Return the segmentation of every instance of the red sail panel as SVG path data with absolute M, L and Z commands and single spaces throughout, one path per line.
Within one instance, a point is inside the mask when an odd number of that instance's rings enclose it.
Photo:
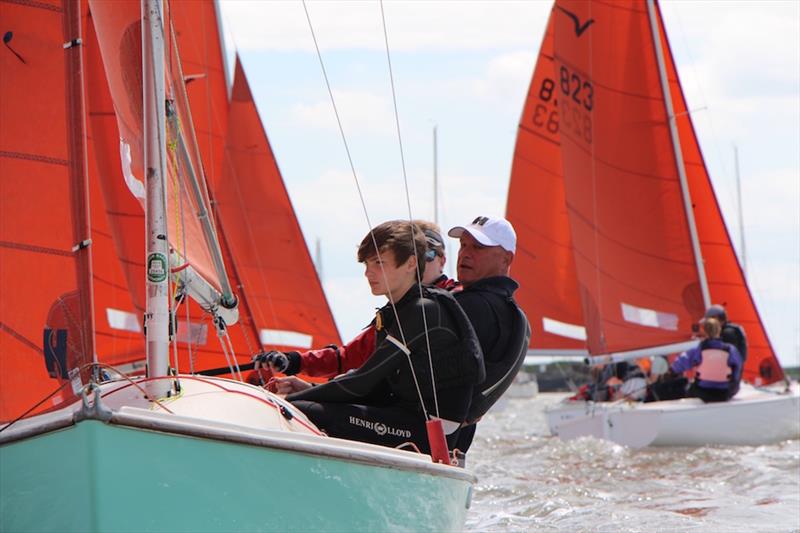
M 84 26 L 85 78 L 88 122 L 88 162 L 90 181 L 93 271 L 96 341 L 96 352 L 101 363 L 115 365 L 136 362 L 145 362 L 145 347 L 142 320 L 144 312 L 144 263 L 141 256 L 144 249 L 144 217 L 140 205 L 130 193 L 125 185 L 119 160 L 119 138 L 113 106 L 108 91 L 102 62 L 92 19 L 87 10 Z M 128 251 L 123 248 L 124 241 L 114 237 L 127 232 L 137 237 L 135 249 Z M 106 197 L 112 199 L 113 210 L 107 208 Z M 127 268 L 123 268 L 119 258 L 123 258 Z M 139 290 L 132 295 L 131 287 Z
M 130 302 L 120 295 L 107 294 L 106 300 L 97 299 L 98 328 L 104 328 L 108 341 L 103 350 L 98 350 L 98 357 L 103 362 L 116 365 L 142 361 L 145 357 L 142 341 L 141 325 L 145 306 L 145 276 L 144 257 L 145 243 L 144 216 L 141 205 L 131 193 L 123 173 L 117 117 L 104 72 L 102 60 L 92 32 L 87 32 L 87 60 L 92 67 L 87 74 L 89 116 L 99 185 L 102 193 L 97 202 L 104 207 L 108 225 L 108 232 L 112 238 L 118 259 L 124 270 L 124 278 L 131 295 Z M 195 302 L 186 301 L 177 311 L 178 319 L 177 343 L 179 355 L 179 371 L 186 372 L 226 366 L 226 359 L 209 314 L 204 312 Z M 238 363 L 245 363 L 260 348 L 254 335 L 235 326 L 227 329 Z M 95 263 L 96 286 L 120 279 L 116 272 L 120 265 L 112 264 L 109 258 L 109 263 Z M 187 304 L 190 310 L 187 318 L 186 310 Z
M 169 4 L 169 15 L 175 31 L 180 52 L 180 60 L 185 80 L 195 133 L 204 167 L 206 180 L 212 189 L 221 179 L 225 144 L 225 135 L 228 123 L 228 91 L 224 68 L 223 50 L 215 5 L 213 0 L 204 0 L 196 2 L 174 2 Z
M 557 0 L 554 13 L 555 64 L 565 189 L 589 349 L 592 354 L 624 351 L 685 341 L 691 337 L 691 326 L 703 312 L 697 269 L 685 211 L 647 8 L 643 2 L 592 2 Z
M 585 332 L 564 192 L 561 155 L 561 141 L 558 133 L 559 121 L 557 102 L 559 94 L 553 61 L 553 12 L 542 43 L 519 126 L 512 168 L 506 215 L 517 232 L 517 250 L 511 274 L 520 281 L 520 287 L 515 297 L 528 316 L 532 330 L 530 348 L 539 351 L 585 350 Z
M 261 338 L 263 344 L 281 348 L 300 348 L 341 342 L 337 330 L 261 121 L 241 64 L 237 60 L 230 111 L 223 184 L 214 191 L 217 207 L 242 285 L 255 320 L 262 333 Z
M 222 42 L 215 4 L 213 0 L 205 0 L 192 3 L 179 2 L 170 4 L 169 15 L 180 52 L 180 63 L 185 81 L 185 87 L 194 126 L 194 138 L 199 150 L 206 181 L 212 194 L 216 188 L 225 186 L 222 173 L 229 106 Z M 253 339 L 252 345 L 259 348 L 258 329 L 250 311 L 245 293 L 238 289 L 239 309 L 239 326 L 250 330 L 244 333 Z M 228 275 L 236 288 L 241 286 L 235 264 L 232 259 L 218 212 L 214 211 L 218 235 Z
M 776 357 L 742 272 L 716 198 L 680 84 L 659 11 L 658 20 L 662 44 L 665 54 L 670 90 L 678 127 L 685 168 L 694 209 L 694 214 L 712 302 L 724 305 L 730 320 L 744 326 L 748 342 L 748 354 L 742 378 L 755 384 L 767 384 L 784 379 L 784 373 Z
M 89 0 L 109 88 L 116 116 L 119 135 L 119 149 L 125 183 L 131 193 L 143 207 L 144 196 L 144 167 L 142 77 L 142 63 L 141 2 L 133 0 L 122 0 L 111 2 Z M 186 174 L 177 170 L 180 164 L 180 159 L 175 150 L 170 149 L 167 156 L 166 194 L 168 231 L 171 246 L 185 255 L 194 268 L 208 281 L 219 287 L 219 282 L 198 220 L 193 216 L 197 209 Z M 184 234 L 188 249 L 183 251 Z
M 78 2 L 42 1 L 33 3 L 0 3 L 5 45 L 0 61 L 3 82 L 0 86 L 0 251 L 0 421 L 14 420 L 45 399 L 31 415 L 75 400 L 70 372 L 92 361 L 93 345 L 89 256 L 90 248 L 80 246 L 89 239 L 81 79 L 81 47 L 63 47 L 80 36 Z

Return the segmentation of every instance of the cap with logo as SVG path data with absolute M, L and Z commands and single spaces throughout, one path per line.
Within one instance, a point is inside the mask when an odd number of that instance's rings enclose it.
M 514 253 L 516 249 L 516 234 L 511 224 L 506 220 L 502 218 L 498 218 L 479 216 L 473 220 L 471 224 L 464 226 L 457 226 L 450 229 L 448 233 L 449 237 L 459 238 L 466 231 L 481 244 L 485 246 L 500 246 L 505 250 Z

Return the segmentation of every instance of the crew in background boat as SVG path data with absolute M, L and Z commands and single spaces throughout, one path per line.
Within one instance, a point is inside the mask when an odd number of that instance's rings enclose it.
M 694 368 L 695 372 L 694 380 L 688 391 L 689 396 L 700 398 L 705 402 L 714 402 L 727 401 L 738 392 L 742 369 L 742 360 L 737 348 L 733 345 L 722 341 L 720 337 L 722 327 L 720 321 L 712 317 L 702 319 L 701 325 L 706 337 L 695 347 L 681 354 L 670 366 L 673 373 L 682 373 Z
M 731 344 L 738 349 L 743 364 L 747 360 L 747 342 L 745 333 L 742 326 L 728 321 L 726 310 L 722 305 L 714 304 L 708 308 L 705 314 L 705 318 L 715 318 L 720 322 L 722 329 L 720 337 L 722 341 Z
M 463 423 L 467 420 L 473 389 L 486 378 L 483 357 L 478 340 L 468 318 L 449 292 L 434 288 L 420 287 L 417 282 L 417 272 L 424 263 L 426 244 L 424 234 L 409 221 L 391 221 L 379 225 L 363 238 L 358 250 L 358 260 L 366 265 L 365 275 L 374 295 L 385 295 L 391 302 L 379 310 L 375 323 L 375 351 L 360 368 L 339 376 L 324 384 L 314 387 L 294 376 L 271 379 L 270 390 L 290 394 L 286 397 L 327 435 L 394 447 L 410 442 L 425 454 L 429 451 L 424 412 L 442 419 L 449 449 L 454 449 Z
M 285 352 L 270 351 L 257 354 L 254 358 L 256 369 L 248 378 L 249 383 L 257 384 L 263 379 L 268 381 L 271 373 L 282 373 L 286 375 L 294 375 L 300 373 L 312 377 L 331 378 L 343 373 L 360 367 L 375 352 L 375 319 L 348 343 L 343 346 L 329 345 L 322 348 L 304 352 L 290 351 Z M 421 278 L 423 284 L 447 290 L 460 289 L 460 285 L 443 273 L 446 257 L 444 243 L 439 226 L 431 222 L 422 220 L 413 220 L 424 234 L 426 244 L 425 257 L 425 267 Z M 258 372 L 263 372 L 260 380 Z
M 648 379 L 650 364 L 649 358 L 642 358 L 633 362 L 622 361 L 605 365 L 597 365 L 591 368 L 591 374 L 594 378 L 593 382 L 582 386 L 570 399 L 575 400 L 593 401 L 598 402 L 624 400 L 636 401 L 645 399 L 648 389 Z
M 447 235 L 459 239 L 460 243 L 457 265 L 457 275 L 464 289 L 455 293 L 456 299 L 466 313 L 475 329 L 483 352 L 487 378 L 475 390 L 468 416 L 468 423 L 461 433 L 456 447 L 464 453 L 469 449 L 476 429 L 476 424 L 509 387 L 519 370 L 526 354 L 530 336 L 530 329 L 527 319 L 512 297 L 519 284 L 508 276 L 516 249 L 516 234 L 511 224 L 505 219 L 479 216 L 471 224 L 450 229 Z

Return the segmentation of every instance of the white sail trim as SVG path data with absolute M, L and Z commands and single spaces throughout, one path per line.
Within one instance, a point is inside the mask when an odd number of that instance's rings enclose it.
M 301 348 L 310 348 L 312 345 L 313 336 L 300 332 L 287 330 L 267 329 L 261 329 L 259 333 L 261 344 L 266 345 L 291 346 Z
M 648 327 L 652 327 L 672 331 L 677 331 L 678 327 L 678 316 L 673 313 L 664 312 L 636 306 L 622 302 L 621 305 L 622 314 L 625 321 Z
M 542 324 L 544 331 L 552 334 L 577 340 L 585 341 L 587 338 L 586 330 L 583 326 L 567 323 L 549 318 L 550 317 L 542 317 Z
M 122 138 L 120 138 L 120 151 L 122 171 L 127 186 L 133 196 L 141 201 L 145 201 L 145 190 L 144 183 L 133 174 L 132 167 L 132 158 L 130 145 Z
M 106 308 L 106 315 L 109 326 L 113 329 L 132 332 L 135 333 L 141 333 L 142 329 L 139 323 L 137 315 L 133 313 L 113 308 Z

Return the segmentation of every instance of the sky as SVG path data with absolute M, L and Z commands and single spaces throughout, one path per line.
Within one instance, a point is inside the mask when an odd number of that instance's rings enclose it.
M 542 1 L 387 1 L 383 3 L 402 143 L 399 143 L 379 1 L 311 1 L 306 4 L 328 75 L 368 215 L 363 210 L 301 1 L 222 0 L 221 10 L 229 54 L 240 54 L 260 114 L 313 257 L 319 240 L 321 280 L 343 341 L 351 339 L 385 301 L 371 295 L 355 256 L 356 247 L 371 225 L 394 218 L 418 218 L 433 219 L 433 130 L 437 131 L 438 206 L 436 218 L 444 230 L 482 215 L 503 216 L 518 124 L 551 3 Z M 784 366 L 800 366 L 800 2 L 694 1 L 661 2 L 668 35 L 701 146 L 732 240 L 741 249 L 734 154 L 734 145 L 738 151 L 748 283 L 776 353 Z M 448 249 L 450 275 L 454 277 L 456 242 Z

